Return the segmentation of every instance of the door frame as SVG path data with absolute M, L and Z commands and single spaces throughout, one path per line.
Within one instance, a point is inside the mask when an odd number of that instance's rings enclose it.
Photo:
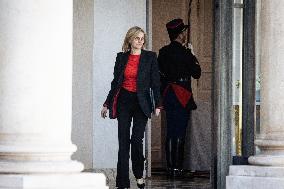
M 151 177 L 151 168 L 152 170 L 151 161 L 152 161 L 151 154 L 151 120 L 148 120 L 145 132 L 145 150 L 146 166 L 145 164 L 146 177 Z M 146 24 L 147 42 L 147 49 L 152 50 L 152 0 L 146 0 Z
M 212 96 L 213 113 L 212 118 L 212 157 L 211 180 L 213 188 L 224 189 L 226 186 L 226 177 L 229 171 L 229 166 L 232 161 L 231 147 L 232 145 L 231 125 L 232 116 L 231 112 L 232 102 L 232 59 L 233 23 L 233 0 L 213 0 L 214 15 L 213 28 L 214 28 L 213 41 L 213 76 L 212 85 L 213 89 Z

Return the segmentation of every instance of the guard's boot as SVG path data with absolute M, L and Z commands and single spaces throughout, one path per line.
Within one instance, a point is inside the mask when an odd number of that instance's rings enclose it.
M 174 176 L 173 175 L 174 159 L 175 147 L 173 138 L 167 138 L 166 141 L 166 152 L 167 168 L 167 175 L 170 177 Z
M 177 160 L 175 162 L 174 171 L 175 169 L 174 174 L 177 177 L 182 177 L 184 173 L 183 167 L 184 155 L 184 149 L 185 139 L 183 138 L 177 138 L 176 141 L 176 149 L 175 158 L 173 159 Z

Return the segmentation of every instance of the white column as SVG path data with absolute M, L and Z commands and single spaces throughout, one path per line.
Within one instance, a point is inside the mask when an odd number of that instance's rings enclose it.
M 227 178 L 227 188 L 234 189 L 242 188 L 243 189 L 284 189 L 284 73 L 283 75 L 284 67 L 283 61 L 284 59 L 284 5 L 284 0 L 276 0 L 270 1 L 265 0 L 261 1 L 260 16 L 261 21 L 260 28 L 261 57 L 260 61 L 261 65 L 261 109 L 260 115 L 261 131 L 255 142 L 260 150 L 259 154 L 251 157 L 249 159 L 250 166 L 230 166 L 230 174 Z
M 260 154 L 249 158 L 249 163 L 257 165 L 280 166 L 284 166 L 284 73 L 283 75 L 284 67 L 284 23 L 284 14 L 282 10 L 284 10 L 284 0 L 274 0 L 272 1 L 261 1 L 261 8 L 260 16 L 261 22 L 261 37 L 260 35 L 261 43 L 261 100 L 260 117 L 261 131 L 255 142 L 255 144 L 260 148 Z
M 76 146 L 71 142 L 72 80 L 72 53 L 73 1 L 69 0 L 0 0 L 0 103 L 0 188 L 18 187 L 23 188 L 33 187 L 38 188 L 44 187 L 53 188 L 95 188 L 106 188 L 104 175 L 86 174 L 79 173 L 83 170 L 83 163 L 71 160 L 72 153 L 76 151 Z M 38 175 L 34 173 L 47 173 Z

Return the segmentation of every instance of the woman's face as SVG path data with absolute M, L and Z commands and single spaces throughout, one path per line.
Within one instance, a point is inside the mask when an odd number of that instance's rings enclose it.
M 131 48 L 134 49 L 142 49 L 144 42 L 144 34 L 143 32 L 139 32 L 137 36 L 135 37 L 131 43 Z

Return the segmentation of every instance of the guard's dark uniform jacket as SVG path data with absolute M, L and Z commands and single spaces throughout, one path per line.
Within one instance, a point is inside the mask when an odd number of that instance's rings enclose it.
M 165 94 L 165 90 L 167 90 L 171 84 L 179 85 L 191 93 L 192 93 L 191 82 L 191 76 L 195 79 L 199 79 L 201 75 L 201 69 L 197 59 L 191 52 L 191 50 L 185 47 L 180 43 L 173 40 L 170 44 L 160 49 L 158 59 L 159 67 L 161 78 L 161 92 Z M 192 94 L 186 106 L 187 109 L 192 110 L 197 108 L 192 96 Z

